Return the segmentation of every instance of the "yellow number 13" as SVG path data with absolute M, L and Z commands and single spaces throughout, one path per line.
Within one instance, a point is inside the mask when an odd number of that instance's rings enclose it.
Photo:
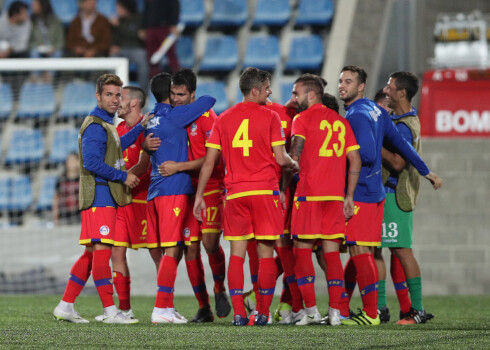
M 343 155 L 345 144 L 345 134 L 346 130 L 344 124 L 338 120 L 333 123 L 333 127 L 327 120 L 322 120 L 320 124 L 320 129 L 323 130 L 327 129 L 327 134 L 322 146 L 319 151 L 319 157 L 332 157 L 334 151 L 337 157 L 339 157 Z M 334 131 L 337 135 L 338 142 L 333 143 L 332 148 L 329 148 L 330 142 L 332 138 Z
M 249 139 L 248 133 L 249 123 L 249 119 L 244 119 L 240 125 L 232 141 L 232 147 L 235 148 L 242 148 L 243 150 L 243 156 L 249 156 L 249 147 L 250 149 L 253 145 L 253 141 Z

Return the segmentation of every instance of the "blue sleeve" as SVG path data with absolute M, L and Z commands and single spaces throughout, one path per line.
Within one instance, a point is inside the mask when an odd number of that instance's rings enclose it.
M 104 162 L 104 158 L 107 146 L 107 135 L 105 129 L 101 126 L 97 124 L 90 124 L 85 130 L 82 136 L 82 145 L 83 167 L 87 170 L 93 173 L 98 177 L 111 181 L 117 181 L 124 182 L 127 177 L 127 173 L 121 170 L 111 167 Z
M 413 147 L 402 135 L 389 117 L 386 117 L 386 120 L 384 120 L 384 137 L 388 139 L 394 147 L 396 147 L 402 156 L 407 160 L 416 168 L 420 175 L 424 176 L 428 174 L 430 170 Z
M 360 113 L 355 113 L 350 116 L 348 120 L 356 138 L 357 142 L 360 147 L 359 151 L 360 153 L 362 164 L 364 166 L 369 166 L 373 164 L 376 160 L 376 142 L 372 127 L 367 117 Z
M 203 114 L 213 107 L 216 101 L 216 99 L 210 96 L 205 95 L 200 97 L 194 102 L 187 105 L 179 106 L 174 107 L 169 113 L 170 119 L 173 123 L 179 127 L 185 127 L 197 119 Z
M 121 145 L 121 147 L 123 151 L 136 142 L 136 141 L 138 137 L 145 129 L 139 122 L 137 125 L 132 128 L 129 132 L 120 137 Z
M 412 133 L 410 129 L 406 124 L 402 123 L 399 123 L 395 125 L 402 136 L 409 144 L 413 144 L 413 137 Z

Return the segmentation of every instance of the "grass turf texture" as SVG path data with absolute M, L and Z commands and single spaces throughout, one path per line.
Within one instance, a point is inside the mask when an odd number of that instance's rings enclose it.
M 324 349 L 423 349 L 490 349 L 490 296 L 450 296 L 424 297 L 424 305 L 428 311 L 436 315 L 435 319 L 423 325 L 401 326 L 395 324 L 399 311 L 396 299 L 388 297 L 392 322 L 375 327 L 335 327 L 318 325 L 301 327 L 274 324 L 263 327 L 235 327 L 231 325 L 232 315 L 222 319 L 216 318 L 214 323 L 178 325 L 151 325 L 150 317 L 154 301 L 154 297 L 132 297 L 133 310 L 140 323 L 136 325 L 107 325 L 95 321 L 94 317 L 103 311 L 98 296 L 80 296 L 75 307 L 83 317 L 90 320 L 90 324 L 76 324 L 54 320 L 52 313 L 61 296 L 44 296 L 32 295 L 22 296 L 0 295 L 0 348 L 17 348 L 100 349 L 104 348 L 161 349 Z M 175 304 L 180 313 L 191 319 L 197 310 L 195 297 L 175 297 Z M 318 297 L 318 306 L 323 315 L 328 310 L 328 297 Z M 361 305 L 360 298 L 354 298 L 351 304 L 353 308 Z M 275 310 L 278 301 L 275 297 L 271 310 Z

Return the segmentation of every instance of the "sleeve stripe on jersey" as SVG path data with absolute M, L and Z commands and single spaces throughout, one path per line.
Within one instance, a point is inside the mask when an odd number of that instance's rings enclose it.
M 221 145 L 218 145 L 206 142 L 205 146 L 209 148 L 213 148 L 216 149 L 221 150 Z
M 241 192 L 230 195 L 229 194 L 226 198 L 227 200 L 237 198 L 248 196 L 257 195 L 279 195 L 279 191 L 267 190 L 256 190 L 254 191 L 249 191 Z
M 342 196 L 295 196 L 294 199 L 294 201 L 302 202 L 305 201 L 344 201 L 344 197 Z
M 218 193 L 222 193 L 225 191 L 223 190 L 213 190 L 211 191 L 210 191 L 203 193 L 203 197 L 206 196 L 208 196 L 212 194 Z
M 276 141 L 271 143 L 272 146 L 284 145 L 285 144 L 285 140 L 280 140 L 282 141 Z
M 346 154 L 350 152 L 351 151 L 353 151 L 361 148 L 360 147 L 359 145 L 353 145 L 355 146 L 351 146 L 346 149 Z
M 306 139 L 306 137 L 302 135 L 298 134 L 296 134 L 292 135 L 296 137 L 302 137 L 300 138 Z

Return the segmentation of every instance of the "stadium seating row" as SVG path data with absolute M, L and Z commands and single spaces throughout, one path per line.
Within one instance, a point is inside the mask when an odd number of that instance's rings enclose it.
M 215 0 L 210 20 L 210 24 L 214 26 L 233 26 L 238 27 L 244 24 L 249 15 L 248 6 L 248 1 L 240 0 Z M 290 0 L 258 0 L 253 18 L 253 25 L 283 26 L 287 23 L 292 14 Z M 296 23 L 300 25 L 325 25 L 330 23 L 333 17 L 333 0 L 299 0 Z M 181 21 L 192 27 L 200 26 L 207 17 L 203 0 L 180 0 L 181 6 Z M 51 4 L 55 13 L 62 23 L 68 25 L 76 15 L 78 10 L 77 0 L 51 0 Z M 116 0 L 104 0 L 97 3 L 98 11 L 108 18 L 115 16 Z M 14 0 L 4 0 L 3 9 L 7 9 Z M 144 6 L 144 0 L 137 0 L 139 10 L 142 11 Z M 33 0 L 23 0 L 27 4 L 31 4 Z

